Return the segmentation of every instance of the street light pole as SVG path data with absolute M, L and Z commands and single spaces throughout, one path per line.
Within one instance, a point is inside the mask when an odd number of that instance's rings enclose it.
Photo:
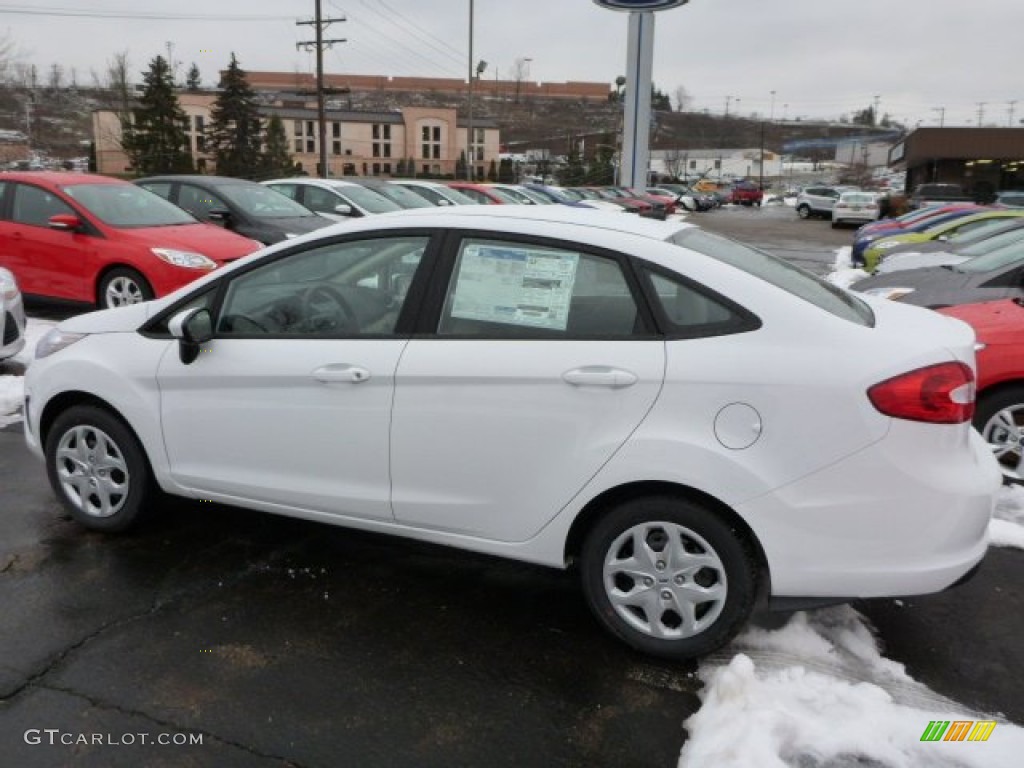
M 473 132 L 473 113 L 474 81 L 475 77 L 474 66 L 473 38 L 474 24 L 474 0 L 469 0 L 468 61 L 468 111 L 466 157 L 466 177 L 468 181 L 474 181 L 473 169 L 474 165 L 474 160 L 472 156 Z

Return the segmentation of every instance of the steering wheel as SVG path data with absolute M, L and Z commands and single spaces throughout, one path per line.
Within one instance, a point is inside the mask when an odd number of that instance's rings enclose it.
M 320 332 L 343 331 L 354 333 L 359 331 L 358 318 L 347 299 L 336 289 L 330 285 L 319 284 L 305 290 L 300 296 L 303 320 L 307 330 L 311 332 Z

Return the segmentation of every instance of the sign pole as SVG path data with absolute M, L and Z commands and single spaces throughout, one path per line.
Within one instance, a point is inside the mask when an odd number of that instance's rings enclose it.
M 652 81 L 655 19 L 653 12 L 631 12 L 629 16 L 627 50 L 627 81 L 625 87 L 622 158 L 620 181 L 623 186 L 645 188 L 648 180 Z

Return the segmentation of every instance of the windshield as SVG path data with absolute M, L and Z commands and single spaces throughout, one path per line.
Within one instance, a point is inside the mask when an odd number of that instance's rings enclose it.
M 402 210 L 401 206 L 374 191 L 358 185 L 340 185 L 336 186 L 332 185 L 342 197 L 346 198 L 370 213 L 382 213 Z
M 419 208 L 429 208 L 434 206 L 431 202 L 407 188 L 394 184 L 383 183 L 365 187 L 375 193 L 385 197 L 399 206 L 404 209 Z
M 966 242 L 955 250 L 957 254 L 971 258 L 983 255 L 997 249 L 1024 239 L 1024 227 L 1016 226 L 1011 229 L 991 235 L 987 232 L 979 235 L 980 239 L 972 238 L 971 242 Z
M 953 267 L 954 271 L 965 273 L 983 273 L 998 270 L 1018 262 L 1024 261 L 1024 241 L 1018 241 L 1002 247 Z
M 315 217 L 316 214 L 272 188 L 253 183 L 254 184 L 225 184 L 216 186 L 216 190 L 246 214 L 258 219 L 281 218 Z
M 184 210 L 147 190 L 131 184 L 81 184 L 64 187 L 63 191 L 104 223 L 116 228 L 138 228 L 182 225 L 198 223 L 196 219 Z
M 695 228 L 687 228 L 678 231 L 668 238 L 669 242 L 701 253 L 757 277 L 830 313 L 854 323 L 870 327 L 874 325 L 874 314 L 867 304 L 852 294 L 772 255 L 733 240 Z

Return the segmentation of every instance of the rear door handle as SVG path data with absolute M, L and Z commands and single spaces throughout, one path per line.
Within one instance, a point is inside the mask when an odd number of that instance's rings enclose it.
M 360 383 L 368 380 L 372 377 L 370 371 L 360 366 L 345 364 L 330 364 L 319 368 L 313 371 L 312 376 L 316 381 L 326 384 L 335 383 Z
M 630 371 L 606 366 L 585 366 L 580 368 L 569 370 L 562 375 L 563 380 L 574 386 L 596 386 L 616 389 L 630 386 L 638 382 L 638 376 Z

